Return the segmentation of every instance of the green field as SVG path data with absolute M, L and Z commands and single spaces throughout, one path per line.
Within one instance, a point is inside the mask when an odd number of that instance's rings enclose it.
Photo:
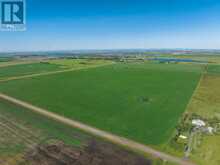
M 17 76 L 21 76 L 33 74 L 37 73 L 41 73 L 46 72 L 59 70 L 61 69 L 59 65 L 46 63 L 33 63 L 31 64 L 22 64 L 10 66 L 2 67 L 0 67 L 0 79 L 2 79 Z
M 96 66 L 105 64 L 109 64 L 113 62 L 108 60 L 103 60 L 87 59 L 57 59 L 55 60 L 51 60 L 47 61 L 51 64 L 54 64 L 62 66 L 62 68 L 83 68 L 91 66 Z
M 27 79 L 13 81 L 1 83 L 0 87 L 0 91 L 4 93 L 39 106 L 48 110 L 85 123 L 104 130 L 123 136 L 127 137 L 142 143 L 154 145 L 161 145 L 167 142 L 171 135 L 177 122 L 184 111 L 198 82 L 202 68 L 200 65 L 150 64 L 145 64 L 117 64 L 103 67 L 73 71 L 60 74 L 43 76 Z
M 12 60 L 11 58 L 7 57 L 0 57 L 0 63 L 4 62 L 8 62 Z
M 208 73 L 213 74 L 220 74 L 220 65 L 209 65 L 208 68 Z
M 83 150 L 92 140 L 96 140 L 101 143 L 107 143 L 98 138 L 86 134 L 76 129 L 74 129 L 63 124 L 52 120 L 33 112 L 9 103 L 0 99 L 0 158 L 0 162 L 6 162 L 11 165 L 27 165 L 24 160 L 25 156 L 27 152 L 32 151 L 35 144 L 46 144 L 49 142 L 56 140 L 61 140 L 67 145 L 75 147 L 79 147 Z M 150 156 L 147 156 L 148 159 L 152 159 L 154 165 L 172 165 L 168 162 L 165 163 L 159 159 L 154 159 Z M 108 144 L 111 146 L 111 143 Z
M 64 59 L 62 59 L 57 60 L 49 60 L 42 62 L 34 62 L 33 60 L 33 63 L 23 64 L 16 63 L 13 65 L 3 67 L 0 67 L 0 80 L 19 76 L 24 76 L 28 75 L 41 73 L 50 72 L 67 69 L 81 69 L 90 67 L 94 67 L 105 64 L 109 64 L 110 63 L 109 61 L 99 60 L 78 60 Z

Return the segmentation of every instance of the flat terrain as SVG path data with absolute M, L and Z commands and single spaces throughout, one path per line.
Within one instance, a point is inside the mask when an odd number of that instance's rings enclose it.
M 215 117 L 220 118 L 220 93 L 220 85 L 219 87 L 220 81 L 220 65 L 209 65 L 207 69 L 207 73 L 203 74 L 205 75 L 203 76 L 198 89 L 188 109 L 189 112 L 193 113 L 193 112 L 205 118 L 211 118 Z
M 159 145 L 166 143 L 172 133 L 179 118 L 184 111 L 189 100 L 199 80 L 202 67 L 198 65 L 150 64 L 115 64 L 115 65 L 89 69 L 80 70 L 53 75 L 42 76 L 21 80 L 11 81 L 0 84 L 0 91 L 6 94 L 31 103 L 35 105 L 84 123 L 137 141 L 146 144 Z
M 3 63 L 11 61 L 10 60 L 10 58 L 8 57 L 1 57 L 0 55 L 0 64 Z
M 3 80 L 10 80 L 20 78 L 20 77 L 23 78 L 26 76 L 43 74 L 47 73 L 63 71 L 71 69 L 80 69 L 97 66 L 110 63 L 109 61 L 97 60 L 68 60 L 62 59 L 64 60 L 49 60 L 40 62 L 34 61 L 31 62 L 33 63 L 27 62 L 26 64 L 18 63 L 15 62 L 8 65 L 4 65 L 0 67 L 0 81 Z
M 0 69 L 0 80 L 3 79 L 11 77 L 20 76 L 28 75 L 36 73 L 41 73 L 46 72 L 59 70 L 61 69 L 59 65 L 46 63 L 33 63 L 31 64 L 22 64 L 10 66 L 2 67 Z
M 0 99 L 0 165 L 35 165 L 44 164 L 53 165 L 58 163 L 63 164 L 64 161 L 71 165 L 78 164 L 86 165 L 90 164 L 88 161 L 92 164 L 101 165 L 103 164 L 108 165 L 116 164 L 120 165 L 126 162 L 132 165 L 152 165 L 151 160 L 143 158 L 143 157 L 106 142 L 99 139 L 98 141 L 93 137 L 77 130 L 61 123 L 47 118 L 31 111 L 16 105 L 16 106 Z M 155 160 L 155 162 L 160 162 L 160 160 Z
M 113 143 L 118 145 L 123 146 L 132 150 L 135 151 L 142 153 L 146 155 L 151 155 L 156 158 L 158 158 L 169 161 L 169 162 L 173 162 L 177 163 L 181 165 L 194 165 L 193 163 L 186 161 L 185 161 L 180 158 L 161 152 L 154 149 L 150 147 L 130 140 L 123 137 L 120 137 L 109 133 L 98 129 L 70 119 L 61 116 L 44 109 L 37 107 L 27 103 L 11 97 L 1 94 L 0 93 L 0 97 L 2 100 L 6 100 L 18 106 L 20 106 L 29 109 L 29 110 L 42 115 L 49 118 L 72 127 L 75 129 L 76 128 L 95 136 L 109 141 Z
M 49 63 L 52 64 L 58 65 L 62 67 L 63 68 L 77 68 L 75 69 L 79 68 L 83 68 L 91 66 L 98 66 L 100 65 L 114 63 L 111 61 L 107 60 L 103 60 L 87 59 L 56 59 L 54 60 L 48 60 Z
M 200 85 L 188 108 L 187 112 L 196 114 L 207 120 L 211 120 L 216 119 L 220 120 L 220 66 L 218 66 L 212 65 L 208 67 L 208 71 L 203 77 L 200 83 Z M 194 148 L 192 156 L 194 160 L 198 162 L 201 165 L 219 165 L 220 161 L 219 154 L 220 156 L 220 137 L 217 133 L 217 135 L 212 135 L 208 136 L 208 135 L 203 136 L 201 140 L 200 145 Z
M 208 69 L 208 73 L 211 74 L 220 74 L 220 65 L 209 65 Z
M 35 148 L 36 146 L 45 142 L 49 139 L 56 139 L 64 141 L 67 144 L 77 146 L 81 146 L 85 141 L 86 137 L 77 131 L 73 129 L 56 122 L 48 119 L 39 115 L 28 111 L 23 108 L 10 104 L 0 99 L 0 160 L 0 164 L 5 165 L 16 165 L 20 163 L 24 162 L 24 154 L 29 151 Z
M 63 123 L 58 123 L 54 121 L 40 115 L 33 113 L 26 109 L 9 103 L 2 100 L 0 100 L 0 117 L 5 120 L 7 119 L 8 122 L 11 121 L 11 123 L 16 123 L 17 126 L 21 125 L 21 127 L 25 127 L 29 128 L 31 132 L 37 136 L 42 138 L 45 139 L 49 137 L 58 139 L 63 141 L 68 144 L 73 145 L 79 145 L 80 141 L 76 139 L 74 141 L 74 134 L 80 134 L 77 131 L 72 129 L 72 128 L 62 124 Z M 85 137 L 81 137 L 82 139 Z

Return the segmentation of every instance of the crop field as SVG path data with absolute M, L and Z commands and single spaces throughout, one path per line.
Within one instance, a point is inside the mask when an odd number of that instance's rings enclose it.
M 10 119 L 18 125 L 23 125 L 23 126 L 35 131 L 31 131 L 36 135 L 39 135 L 39 140 L 43 140 L 49 138 L 54 138 L 59 139 L 70 145 L 79 145 L 81 144 L 78 138 L 74 139 L 74 137 L 78 137 L 77 136 L 82 133 L 80 132 L 60 123 L 54 121 L 45 117 L 43 117 L 30 111 L 25 109 L 1 100 L 0 103 L 0 113 L 2 118 L 6 119 Z M 86 138 L 86 134 L 79 137 L 82 140 Z
M 20 76 L 28 75 L 36 73 L 40 73 L 47 72 L 51 71 L 60 70 L 60 69 L 59 65 L 44 63 L 35 63 L 31 64 L 22 64 L 10 66 L 2 67 L 0 69 L 0 79 L 3 79 L 11 77 Z
M 161 145 L 167 142 L 170 137 L 179 118 L 184 111 L 198 82 L 202 68 L 200 65 L 149 64 L 118 64 L 96 68 L 72 71 L 60 74 L 43 76 L 32 78 L 1 83 L 0 87 L 0 91 L 4 93 L 48 110 L 85 123 L 90 125 L 137 141 L 146 144 L 157 145 Z
M 12 60 L 11 59 L 7 57 L 0 57 L 0 63 L 4 62 L 8 62 Z
M 34 147 L 40 142 L 40 138 L 38 133 L 33 129 L 28 128 L 30 127 L 25 127 L 21 124 L 16 121 L 13 117 L 3 114 L 1 109 L 0 122 L 0 145 L 1 143 L 0 150 L 0 164 L 7 164 L 14 165 L 23 161 L 23 154 L 25 151 Z
M 39 62 L 23 64 L 18 64 L 2 67 L 0 67 L 0 80 L 16 77 L 30 75 L 35 74 L 39 74 L 44 73 L 51 72 L 68 69 L 80 69 L 88 67 L 96 66 L 109 63 L 107 62 L 109 61 L 97 60 L 67 60 L 63 59 L 65 60 L 48 60 L 43 62 Z
M 220 65 L 209 65 L 208 69 L 208 73 L 211 74 L 220 74 Z
M 215 75 L 205 75 L 202 80 L 201 83 L 200 87 L 197 92 L 190 106 L 189 111 L 193 113 L 193 112 L 206 118 L 209 118 L 216 117 L 220 118 L 220 111 L 219 106 L 220 108 L 220 101 L 219 103 L 220 97 L 220 86 L 219 88 L 220 80 L 220 74 L 219 76 Z
M 0 100 L 0 165 L 14 165 L 47 164 L 54 164 L 53 161 L 57 164 L 71 164 L 74 162 L 79 162 L 83 165 L 94 164 L 94 160 L 97 164 L 97 158 L 101 162 L 96 165 L 102 164 L 101 161 L 109 160 L 109 164 L 121 164 L 121 162 L 135 162 L 131 164 L 137 164 L 139 159 L 141 159 L 143 165 L 151 165 L 151 162 L 162 165 L 162 161 L 159 159 L 155 159 L 151 161 L 151 158 L 147 159 L 134 153 L 129 152 L 124 149 L 101 140 L 81 132 L 81 131 L 74 129 L 60 123 L 37 114 L 25 109 L 2 100 Z M 80 153 L 79 157 L 73 157 L 74 152 L 76 154 Z M 117 156 L 117 160 L 113 158 Z M 89 160 L 92 163 L 88 163 Z M 65 163 L 70 161 L 71 163 Z
M 14 105 L 8 103 L 1 100 L 0 103 L 0 160 L 0 164 L 5 164 L 16 165 L 24 161 L 24 154 L 38 145 L 43 143 L 50 139 L 54 139 L 61 140 L 69 145 L 78 146 L 83 146 L 88 138 L 87 135 L 82 134 L 78 131 L 61 124 L 54 121 L 33 113 L 27 110 Z
M 87 59 L 58 59 L 56 60 L 49 60 L 48 62 L 51 64 L 55 64 L 61 66 L 63 68 L 82 68 L 92 66 L 96 66 L 104 64 L 110 64 L 113 62 L 108 60 L 103 60 Z

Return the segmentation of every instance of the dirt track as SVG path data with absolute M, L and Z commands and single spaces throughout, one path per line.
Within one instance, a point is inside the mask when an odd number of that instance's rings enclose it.
M 77 121 L 71 120 L 69 119 L 56 114 L 48 111 L 44 109 L 37 107 L 25 102 L 6 95 L 0 93 L 0 99 L 2 99 L 17 105 L 28 109 L 32 111 L 40 114 L 60 122 L 68 125 L 72 127 L 77 128 L 81 130 L 96 136 L 99 137 L 103 138 L 116 144 L 119 145 L 123 146 L 135 151 L 142 153 L 148 154 L 154 156 L 152 157 L 160 158 L 167 161 L 181 165 L 195 165 L 195 164 L 188 161 L 182 160 L 182 159 L 156 150 L 152 148 L 147 146 L 119 136 L 100 130 L 84 124 Z

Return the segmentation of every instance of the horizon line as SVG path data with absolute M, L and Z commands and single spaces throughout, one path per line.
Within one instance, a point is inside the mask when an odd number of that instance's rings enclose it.
M 31 53 L 48 52 L 66 52 L 83 51 L 124 51 L 128 50 L 127 51 L 131 50 L 136 51 L 140 50 L 147 51 L 158 50 L 162 50 L 179 51 L 197 51 L 195 50 L 202 51 L 220 51 L 220 48 L 105 48 L 101 49 L 97 48 L 92 49 L 88 49 L 84 48 L 86 49 L 68 49 L 46 50 L 32 50 L 34 51 L 26 50 L 10 51 L 0 51 L 0 54 L 7 53 Z

